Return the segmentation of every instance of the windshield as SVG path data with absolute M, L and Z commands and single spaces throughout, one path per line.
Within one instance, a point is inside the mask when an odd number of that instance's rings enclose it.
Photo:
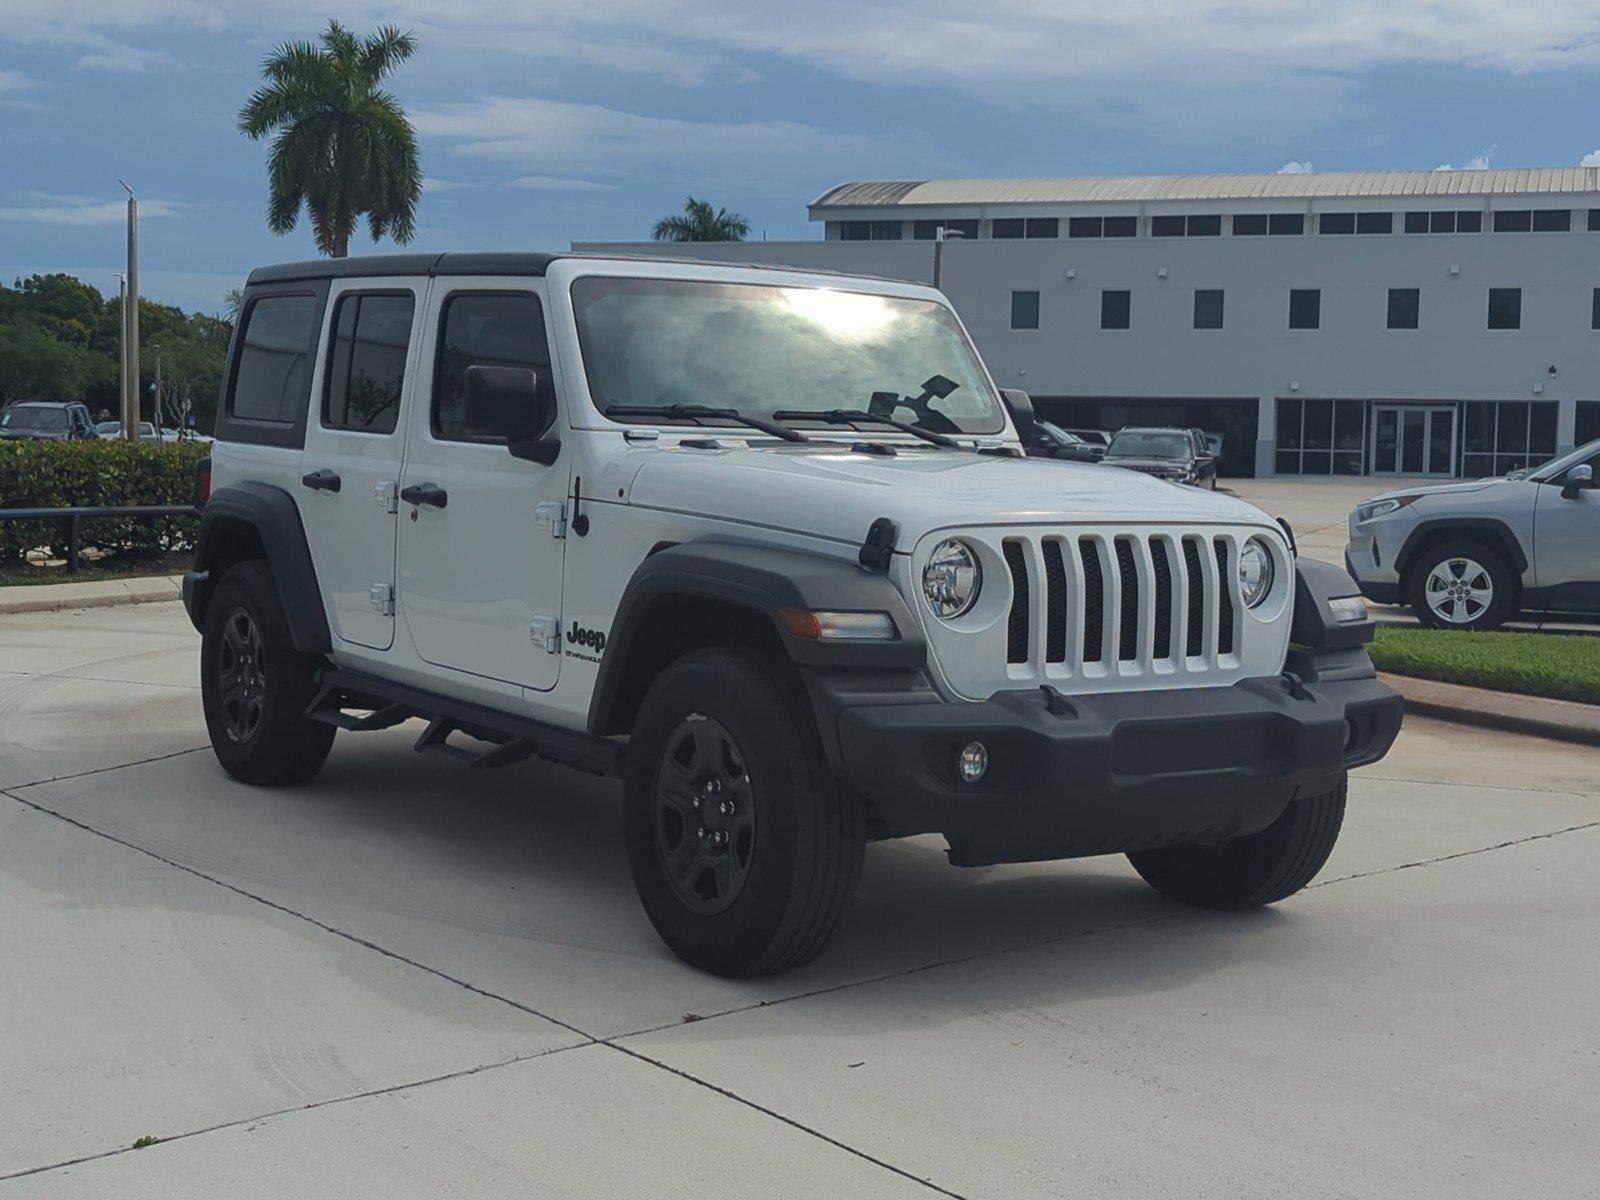
M 784 410 L 867 409 L 878 391 L 901 398 L 887 414 L 937 431 L 992 435 L 1005 428 L 1001 407 L 968 341 L 947 308 L 936 302 L 806 287 L 591 276 L 573 282 L 571 293 L 589 388 L 597 408 L 689 404 L 731 409 L 762 418 Z M 953 386 L 928 396 L 923 386 L 937 375 Z M 660 417 L 617 415 L 618 420 L 660 421 Z
M 1531 472 L 1522 472 L 1538 482 L 1546 482 L 1556 478 L 1573 466 L 1590 461 L 1591 457 L 1600 455 L 1600 438 L 1577 448 L 1568 454 L 1542 466 Z M 1509 477 L 1517 477 L 1515 473 Z
M 18 430 L 58 431 L 68 428 L 67 412 L 63 409 L 26 406 L 28 407 L 10 407 L 0 414 L 0 427 Z
M 1191 452 L 1191 442 L 1187 435 L 1175 432 L 1123 431 L 1112 437 L 1106 457 L 1186 458 Z

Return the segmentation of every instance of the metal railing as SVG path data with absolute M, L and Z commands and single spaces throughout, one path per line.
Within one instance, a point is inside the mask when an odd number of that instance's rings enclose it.
M 102 506 L 15 508 L 0 508 L 0 522 L 26 520 L 63 520 L 69 522 L 69 547 L 67 559 L 68 574 L 76 574 L 80 567 L 81 523 L 84 519 L 107 518 L 152 518 L 174 516 L 199 516 L 199 511 L 194 505 L 136 505 L 132 506 Z

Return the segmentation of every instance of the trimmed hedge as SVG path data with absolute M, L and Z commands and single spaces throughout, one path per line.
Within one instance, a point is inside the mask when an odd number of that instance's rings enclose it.
M 20 439 L 0 441 L 0 508 L 191 504 L 194 498 L 195 463 L 210 451 L 205 442 L 149 443 L 114 440 L 53 441 Z M 87 518 L 83 520 L 80 544 L 107 552 L 141 555 L 190 549 L 199 525 L 195 517 Z M 32 550 L 45 549 L 53 559 L 65 557 L 68 546 L 68 521 L 0 521 L 0 562 L 16 563 Z
M 1379 627 L 1370 654 L 1378 668 L 1394 673 L 1505 692 L 1553 698 L 1600 705 L 1600 637 L 1575 634 Z

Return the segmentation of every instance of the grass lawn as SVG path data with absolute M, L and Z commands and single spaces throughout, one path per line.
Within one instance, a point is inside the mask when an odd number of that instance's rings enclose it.
M 1379 627 L 1370 653 L 1379 670 L 1505 692 L 1600 704 L 1600 637 L 1526 632 L 1485 632 Z
M 179 553 L 125 557 L 109 557 L 98 562 L 85 560 L 76 574 L 69 573 L 64 562 L 54 565 L 32 564 L 9 564 L 0 566 L 0 587 L 77 582 L 85 582 L 181 574 L 192 567 L 192 552 L 185 551 Z

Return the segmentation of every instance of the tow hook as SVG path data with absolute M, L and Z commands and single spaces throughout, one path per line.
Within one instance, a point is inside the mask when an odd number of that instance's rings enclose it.
M 1290 671 L 1283 671 L 1282 677 L 1288 692 L 1292 699 L 1302 701 L 1311 699 L 1300 676 Z
M 1051 715 L 1077 718 L 1078 713 L 1069 698 L 1052 685 L 1048 684 L 1042 684 L 1040 689 L 1044 696 L 1047 710 Z

